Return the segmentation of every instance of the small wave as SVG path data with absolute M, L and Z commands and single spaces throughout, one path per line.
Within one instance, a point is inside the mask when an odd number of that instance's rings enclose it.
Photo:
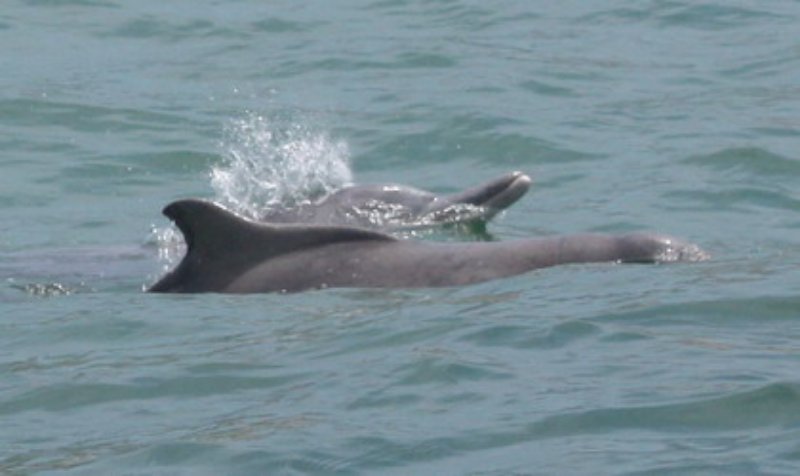
M 685 434 L 706 435 L 726 431 L 753 431 L 770 427 L 789 428 L 797 425 L 800 396 L 797 385 L 790 383 L 774 383 L 762 387 L 709 399 L 697 398 L 691 401 L 668 403 L 637 407 L 612 407 L 547 416 L 519 427 L 496 432 L 490 430 L 434 435 L 408 442 L 381 437 L 363 438 L 351 438 L 347 444 L 358 448 L 359 453 L 352 459 L 353 464 L 383 465 L 387 462 L 405 461 L 409 464 L 440 461 L 459 455 L 463 456 L 498 448 L 516 446 L 526 442 L 561 438 L 568 442 L 589 435 L 602 435 L 605 442 L 615 433 L 628 431 L 673 433 L 685 438 Z
M 543 438 L 564 436 L 592 432 L 606 432 L 633 428 L 646 429 L 658 429 L 662 431 L 685 431 L 689 429 L 694 431 L 747 430 L 772 426 L 789 426 L 797 424 L 800 407 L 800 388 L 795 383 L 772 383 L 755 389 L 746 390 L 709 399 L 698 398 L 694 400 L 643 407 L 620 407 L 590 410 L 585 412 L 557 415 L 530 424 L 528 429 L 530 438 Z
M 211 169 L 211 184 L 215 192 L 217 201 L 243 215 L 258 219 L 271 209 L 296 206 L 309 202 L 352 182 L 352 174 L 349 164 L 349 150 L 345 142 L 331 139 L 327 134 L 290 118 L 273 117 L 251 114 L 243 118 L 233 120 L 226 126 L 221 144 L 223 161 Z
M 684 159 L 684 163 L 700 165 L 718 171 L 737 171 L 759 176 L 784 176 L 795 177 L 800 175 L 800 162 L 789 157 L 783 156 L 765 149 L 754 147 L 738 147 L 725 149 L 705 155 L 697 155 Z

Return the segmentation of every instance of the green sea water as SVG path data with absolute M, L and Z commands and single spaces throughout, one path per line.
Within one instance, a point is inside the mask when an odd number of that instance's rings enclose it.
M 800 2 L 783 0 L 765 2 L 380 0 L 327 2 L 51 0 L 6 0 L 0 14 L 0 474 L 140 475 L 361 474 L 503 475 L 510 474 L 797 474 L 800 470 L 800 221 Z M 210 198 L 245 213 L 304 199 L 351 182 L 397 182 L 449 194 L 515 169 L 533 177 L 531 192 L 487 226 L 488 237 L 442 232 L 404 238 L 430 240 L 510 239 L 554 234 L 654 230 L 686 238 L 712 254 L 707 262 L 649 266 L 591 265 L 565 266 L 463 288 L 317 291 L 297 294 L 156 296 L 142 292 L 180 257 L 180 238 L 159 211 L 174 198 Z

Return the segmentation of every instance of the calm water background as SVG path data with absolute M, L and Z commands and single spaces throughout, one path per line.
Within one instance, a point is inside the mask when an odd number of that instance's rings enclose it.
M 559 2 L 438 0 L 303 2 L 290 1 L 4 0 L 0 19 L 0 474 L 796 474 L 800 469 L 800 7 L 798 1 L 730 2 L 646 1 L 567 1 Z M 496 239 L 585 231 L 660 230 L 698 242 L 714 256 L 712 262 L 666 266 L 569 266 L 460 289 L 412 290 L 331 290 L 293 295 L 221 296 L 151 296 L 141 291 L 162 272 L 172 239 L 159 209 L 178 197 L 202 196 L 245 207 L 342 184 L 351 174 L 357 182 L 396 181 L 448 193 L 514 169 L 533 175 L 534 189 L 488 228 Z M 252 188 L 214 181 L 222 175 Z

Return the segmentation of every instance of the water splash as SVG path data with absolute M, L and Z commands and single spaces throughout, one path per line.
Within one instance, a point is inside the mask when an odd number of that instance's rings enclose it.
M 711 255 L 698 246 L 692 243 L 688 243 L 677 240 L 669 240 L 664 248 L 656 257 L 656 262 L 664 263 L 685 262 L 694 262 L 707 261 L 711 259 Z
M 375 199 L 366 201 L 363 205 L 350 208 L 347 213 L 347 218 L 355 224 L 363 227 L 394 231 L 399 231 L 419 229 L 436 228 L 451 225 L 466 224 L 483 220 L 486 214 L 486 209 L 475 205 L 458 203 L 430 212 L 422 214 L 417 210 L 400 203 L 390 202 Z
M 157 250 L 159 262 L 167 264 L 173 264 L 177 263 L 185 252 L 185 243 L 179 230 L 173 225 L 162 227 L 152 224 L 150 231 L 143 245 L 150 247 L 155 247 Z
M 173 223 L 166 227 L 162 227 L 151 224 L 150 232 L 145 241 L 145 246 L 157 248 L 157 260 L 160 270 L 156 273 L 148 276 L 147 281 L 142 287 L 144 290 L 150 287 L 160 276 L 174 268 L 175 268 L 185 254 L 186 250 L 186 245 L 180 232 Z
M 213 167 L 210 174 L 212 187 L 216 193 L 215 201 L 243 215 L 257 219 L 262 217 L 268 210 L 297 206 L 314 200 L 352 182 L 352 174 L 349 164 L 349 150 L 345 142 L 333 140 L 325 133 L 291 119 L 251 114 L 243 118 L 230 121 L 225 129 L 221 143 L 223 163 Z
M 80 290 L 79 287 L 74 286 L 58 282 L 41 282 L 18 284 L 12 282 L 11 287 L 12 288 L 22 291 L 32 296 L 41 297 L 48 297 L 70 295 Z M 86 286 L 82 283 L 81 287 L 85 288 Z

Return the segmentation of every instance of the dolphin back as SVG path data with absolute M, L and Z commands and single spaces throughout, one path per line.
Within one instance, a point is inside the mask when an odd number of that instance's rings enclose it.
M 196 199 L 186 199 L 173 202 L 164 208 L 163 213 L 174 222 L 184 236 L 187 251 L 178 266 L 149 288 L 148 292 L 199 292 L 224 290 L 227 284 L 249 269 L 277 256 L 330 244 L 357 241 L 397 241 L 395 237 L 379 232 L 352 227 L 290 224 L 278 225 L 255 222 L 235 214 L 212 202 Z

